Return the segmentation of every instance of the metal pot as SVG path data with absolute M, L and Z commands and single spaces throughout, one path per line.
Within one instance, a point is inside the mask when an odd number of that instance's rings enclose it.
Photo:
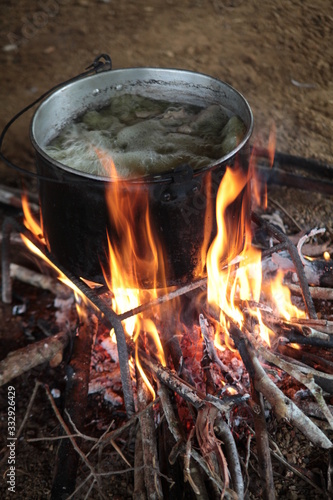
M 66 124 L 90 109 L 97 109 L 110 102 L 113 96 L 128 93 L 138 94 L 148 97 L 205 106 L 212 104 L 220 104 L 242 119 L 246 127 L 246 134 L 238 146 L 230 153 L 204 168 L 194 171 L 186 165 L 180 165 L 173 172 L 128 180 L 124 188 L 135 195 L 139 192 L 147 192 L 154 233 L 165 250 L 168 285 L 184 283 L 193 279 L 197 265 L 197 260 L 204 237 L 205 211 L 208 197 L 215 199 L 217 188 L 224 173 L 226 164 L 232 165 L 237 155 L 237 161 L 244 170 L 248 168 L 248 143 L 253 127 L 253 118 L 249 105 L 242 95 L 227 84 L 204 74 L 174 69 L 131 68 L 115 70 L 86 77 L 63 86 L 45 99 L 34 114 L 31 125 L 31 140 L 36 152 L 40 194 L 40 201 L 44 233 L 49 249 L 61 264 L 75 275 L 99 282 L 104 282 L 101 266 L 105 267 L 107 259 L 107 230 L 113 243 L 117 246 L 122 238 L 110 219 L 105 199 L 106 189 L 113 189 L 113 179 L 88 174 L 74 170 L 50 158 L 45 151 L 46 146 Z M 243 191 L 228 212 L 231 218 L 240 218 L 240 204 L 245 195 Z M 151 276 L 142 276 L 141 286 L 151 286 Z M 210 240 L 216 232 L 214 211 L 213 209 Z M 213 188 L 206 192 L 211 181 Z M 136 230 L 136 235 L 139 240 L 141 235 Z

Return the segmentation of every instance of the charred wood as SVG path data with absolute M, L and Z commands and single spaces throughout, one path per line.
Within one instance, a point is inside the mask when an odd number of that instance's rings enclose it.
M 82 431 L 85 419 L 88 393 L 91 351 L 92 341 L 93 337 L 97 330 L 97 322 L 95 317 L 92 317 L 79 327 L 78 335 L 75 339 L 72 357 L 67 372 L 67 382 L 65 400 L 65 406 L 68 413 L 76 428 Z M 79 456 L 69 440 L 66 439 L 61 441 L 57 454 L 56 468 L 51 493 L 52 500 L 62 499 L 74 492 Z M 67 418 L 68 424 L 70 428 L 70 423 Z
M 294 359 L 301 361 L 307 365 L 312 367 L 325 373 L 333 375 L 333 362 L 330 361 L 318 355 L 308 351 L 304 351 L 303 349 L 297 349 L 287 344 L 279 344 L 278 349 L 279 352 Z
M 275 500 L 275 494 L 272 464 L 269 445 L 269 440 L 265 418 L 265 414 L 264 403 L 262 394 L 257 391 L 254 385 L 254 381 L 251 379 L 251 389 L 253 417 L 256 437 L 256 444 L 258 456 L 260 474 L 263 484 L 263 498 L 266 500 Z
M 146 500 L 147 498 L 143 470 L 144 467 L 143 462 L 142 436 L 140 426 L 138 426 L 135 443 L 135 448 L 134 471 L 134 485 L 133 500 Z

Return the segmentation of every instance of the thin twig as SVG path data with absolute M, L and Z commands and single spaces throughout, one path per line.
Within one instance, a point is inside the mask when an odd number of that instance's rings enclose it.
M 90 471 L 91 476 L 93 477 L 95 481 L 99 484 L 98 475 L 93 467 L 88 460 L 85 455 L 77 444 L 75 440 L 71 435 L 72 435 L 66 423 L 62 417 L 55 403 L 52 395 L 49 389 L 46 385 L 43 385 L 44 389 L 49 400 L 52 408 L 60 424 L 64 431 L 68 436 L 70 440 L 72 445 L 80 457 L 86 465 Z M 99 493 L 101 497 L 107 500 L 105 496 L 99 488 Z
M 266 500 L 275 500 L 275 494 L 272 465 L 269 445 L 269 441 L 265 417 L 264 404 L 262 394 L 257 391 L 254 385 L 254 380 L 251 379 L 251 392 L 253 403 L 252 407 L 253 411 L 254 424 L 256 433 L 256 442 L 261 479 L 263 480 L 263 498 Z
M 195 427 L 193 427 L 190 432 L 188 438 L 186 442 L 184 458 L 184 481 L 189 483 L 192 489 L 196 495 L 200 495 L 200 491 L 194 482 L 191 476 L 190 464 L 191 454 L 191 441 L 193 437 L 195 431 Z
M 306 374 L 302 373 L 300 369 L 291 363 L 282 359 L 264 347 L 251 335 L 251 340 L 257 351 L 262 357 L 280 368 L 293 377 L 308 388 L 316 400 L 321 410 L 325 416 L 331 427 L 333 430 L 333 417 L 324 399 L 321 388 L 315 383 L 313 374 L 309 368 Z
M 278 418 L 286 419 L 291 422 L 315 445 L 327 449 L 332 448 L 332 443 L 324 433 L 275 385 L 265 372 L 256 356 L 252 346 L 243 334 L 230 318 L 229 319 L 231 325 L 229 331 L 234 342 L 250 375 L 254 379 L 254 383 L 257 390 L 262 393 L 269 402 Z
M 30 416 L 31 411 L 38 389 L 38 388 L 43 385 L 37 380 L 36 382 L 35 380 L 35 385 L 31 396 L 25 413 L 22 421 L 15 436 L 16 440 L 19 438 L 27 421 Z M 6 450 L 5 454 L 0 463 L 0 467 L 7 461 L 9 454 L 9 450 L 7 447 Z

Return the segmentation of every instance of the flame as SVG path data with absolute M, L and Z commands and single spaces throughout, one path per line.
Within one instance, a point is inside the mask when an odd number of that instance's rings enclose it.
M 86 317 L 86 309 L 81 305 L 83 304 L 87 305 L 88 303 L 95 307 L 86 297 L 74 283 L 68 279 L 64 273 L 56 266 L 47 257 L 37 246 L 28 239 L 25 235 L 21 234 L 21 238 L 29 250 L 50 266 L 50 267 L 56 271 L 58 275 L 57 279 L 70 288 L 74 293 L 75 298 L 76 302 L 76 307 L 80 321 L 84 321 Z
M 206 266 L 206 260 L 208 248 L 211 238 L 213 223 L 213 218 L 214 198 L 212 195 L 212 174 L 210 171 L 205 178 L 205 196 L 206 204 L 204 224 L 204 237 L 203 241 L 198 258 L 198 263 L 194 274 L 199 277 L 204 275 Z
M 248 174 L 238 165 L 232 169 L 228 166 L 219 188 L 216 205 L 217 225 L 217 234 L 208 251 L 207 258 L 207 271 L 208 275 L 207 292 L 208 302 L 220 308 L 220 321 L 224 328 L 228 330 L 226 316 L 232 318 L 241 329 L 244 320 L 242 311 L 234 301 L 237 293 L 241 300 L 251 300 L 258 301 L 260 296 L 261 282 L 261 257 L 260 252 L 251 246 L 251 234 L 250 225 L 246 216 L 249 182 Z M 240 253 L 238 268 L 233 264 L 233 259 Z M 235 210 L 239 213 L 239 217 L 233 217 Z M 234 220 L 238 221 L 235 228 L 232 224 Z M 243 197 L 243 203 L 240 202 L 240 197 Z
M 259 307 L 250 307 L 249 301 L 257 303 L 261 300 L 262 284 L 261 251 L 252 246 L 252 237 L 249 216 L 249 198 L 255 194 L 258 202 L 266 204 L 266 195 L 262 197 L 262 187 L 253 189 L 253 180 L 255 176 L 254 162 L 256 157 L 252 155 L 248 172 L 236 163 L 233 168 L 228 167 L 222 180 L 218 191 L 216 205 L 217 234 L 210 247 L 207 254 L 207 294 L 208 302 L 220 311 L 220 324 L 222 330 L 225 334 L 225 344 L 231 349 L 228 339 L 229 317 L 242 329 L 245 318 L 239 303 L 245 301 L 248 305 L 247 309 L 256 322 L 256 330 L 265 342 L 270 346 L 270 338 L 273 333 L 264 323 Z M 279 309 L 284 317 L 291 316 L 303 317 L 304 313 L 293 306 L 290 299 L 290 291 L 288 296 L 284 295 L 283 308 L 281 312 L 282 301 L 278 300 Z M 270 135 L 268 155 L 272 165 L 274 159 L 275 137 L 274 128 Z M 278 275 L 275 286 L 279 284 L 281 288 L 272 290 L 271 295 L 280 296 L 284 288 L 282 284 L 283 276 Z M 216 347 L 220 349 L 219 332 L 216 332 L 215 343 Z
M 305 312 L 298 309 L 291 301 L 291 293 L 288 287 L 283 284 L 283 278 L 284 276 L 283 271 L 279 270 L 275 278 L 272 282 L 270 288 L 270 294 L 271 298 L 275 303 L 276 307 L 279 312 L 279 314 L 289 321 L 292 318 L 305 318 L 306 316 Z
M 326 250 L 323 254 L 324 260 L 329 261 L 331 257 L 329 252 L 327 251 Z
M 80 321 L 84 321 L 86 318 L 86 307 L 89 301 L 76 285 L 69 280 L 64 273 L 53 264 L 49 258 L 31 241 L 25 235 L 21 234 L 21 237 L 28 249 L 46 263 L 57 272 L 59 281 L 60 281 L 69 287 L 74 293 L 77 311 Z M 45 241 L 43 234 L 42 225 L 38 223 L 34 216 L 32 214 L 27 197 L 24 193 L 22 196 L 22 207 L 24 215 L 23 225 L 45 245 Z
M 111 157 L 101 149 L 94 147 L 95 152 L 108 177 L 113 180 L 106 185 L 106 202 L 108 207 L 110 223 L 112 230 L 108 232 L 108 268 L 103 268 L 103 274 L 107 285 L 113 295 L 112 306 L 116 313 L 121 314 L 136 307 L 146 300 L 152 300 L 157 297 L 157 289 L 159 284 L 165 285 L 165 273 L 163 253 L 161 245 L 156 239 L 149 209 L 149 194 L 148 187 L 141 183 L 138 188 L 134 183 L 129 183 L 120 178 Z M 155 395 L 153 387 L 145 375 L 140 363 L 138 347 L 138 341 L 144 336 L 150 337 L 153 341 L 157 353 L 157 357 L 162 365 L 166 365 L 163 349 L 156 326 L 151 318 L 146 318 L 142 312 L 125 320 L 124 325 L 125 332 L 132 338 L 136 344 L 135 360 L 139 371 L 154 399 Z M 144 287 L 145 283 L 149 285 L 149 291 Z
M 31 211 L 29 204 L 27 195 L 24 192 L 22 195 L 22 200 L 21 200 L 24 217 L 23 223 L 27 229 L 44 243 L 45 243 L 45 241 L 43 237 L 42 225 L 36 220 Z

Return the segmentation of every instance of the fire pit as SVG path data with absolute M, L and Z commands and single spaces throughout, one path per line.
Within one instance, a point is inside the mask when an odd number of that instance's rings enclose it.
M 16 220 L 8 219 L 3 226 L 3 301 L 11 302 L 11 271 L 19 274 L 20 269 L 9 265 L 9 242 L 13 229 L 21 234 L 28 248 L 54 269 L 75 294 L 79 318 L 73 350 L 67 373 L 66 412 L 60 415 L 48 387 L 46 393 L 66 437 L 59 448 L 51 498 L 74 493 L 79 455 L 88 473 L 75 492 L 88 485 L 87 495 L 96 488 L 103 496 L 102 479 L 111 472 L 93 465 L 90 457 L 97 448 L 100 459 L 104 448 L 111 444 L 134 476 L 134 496 L 153 498 L 175 497 L 242 498 L 246 496 L 250 443 L 255 435 L 262 498 L 274 498 L 274 480 L 271 456 L 280 457 L 269 438 L 266 417 L 279 419 L 292 425 L 328 457 L 332 450 L 329 432 L 311 420 L 300 403 L 302 387 L 314 398 L 316 411 L 333 427 L 333 418 L 329 403 L 332 395 L 332 368 L 328 353 L 332 347 L 333 322 L 319 317 L 309 287 L 308 268 L 328 280 L 332 273 L 332 263 L 329 255 L 317 261 L 303 258 L 301 239 L 297 248 L 281 230 L 254 212 L 248 210 L 251 189 L 262 197 L 262 190 L 253 187 L 258 174 L 256 150 L 253 150 L 250 168 L 243 168 L 232 158 L 233 166 L 224 168 L 213 211 L 211 201 L 205 204 L 203 219 L 206 231 L 201 236 L 201 251 L 190 274 L 197 279 L 177 288 L 166 287 L 174 282 L 166 276 L 163 288 L 158 271 L 163 254 L 155 244 L 154 234 L 155 224 L 150 224 L 148 210 L 142 228 L 149 246 L 154 278 L 148 280 L 149 288 L 133 273 L 124 272 L 120 255 L 109 236 L 102 281 L 92 283 L 76 269 L 66 268 L 50 250 L 49 237 L 24 204 L 24 226 Z M 54 367 L 62 361 L 64 347 L 74 338 L 66 329 L 45 342 L 33 344 L 9 357 L 0 364 L 1 383 L 9 382 L 18 369 L 22 372 L 48 359 Z M 91 394 L 102 393 L 105 401 L 126 412 L 118 427 L 95 438 L 83 432 L 88 387 Z M 297 275 L 298 292 L 304 300 L 295 307 L 280 275 L 282 264 Z M 132 425 L 136 435 L 128 438 L 130 444 L 135 444 L 135 457 L 128 461 L 129 449 L 115 441 Z M 296 379 L 297 392 L 294 398 L 285 393 L 283 372 Z M 124 248 L 127 262 L 134 263 L 136 246 L 129 237 Z M 325 490 L 332 493 L 332 473 L 329 465 Z M 313 488 L 324 495 L 324 487 L 310 479 Z M 264 241 L 264 251 L 252 243 L 260 238 Z M 303 345 L 318 346 L 319 353 L 305 349 Z M 85 442 L 94 441 L 87 452 Z M 41 384 L 36 383 L 33 399 Z
M 154 299 L 146 289 L 148 302 L 115 312 L 110 306 L 114 298 L 104 287 L 97 288 L 91 283 L 87 284 L 67 270 L 66 273 L 77 293 L 84 295 L 101 321 L 101 325 L 97 343 L 93 350 L 90 385 L 90 392 L 103 391 L 105 399 L 116 408 L 124 403 L 130 422 L 138 417 L 142 434 L 137 435 L 135 486 L 139 490 L 142 459 L 146 473 L 143 488 L 162 497 L 169 488 L 159 472 L 173 478 L 172 468 L 163 466 L 162 439 L 158 438 L 159 452 L 156 445 L 154 416 L 164 415 L 166 428 L 171 433 L 166 442 L 170 463 L 183 463 L 184 477 L 193 493 L 204 490 L 212 497 L 218 497 L 224 489 L 227 496 L 236 493 L 242 499 L 245 488 L 236 446 L 237 434 L 244 427 L 238 422 L 248 421 L 250 411 L 256 435 L 257 450 L 263 483 L 263 496 L 268 497 L 268 489 L 274 487 L 262 393 L 275 414 L 300 429 L 314 445 L 324 450 L 330 449 L 331 444 L 325 432 L 315 425 L 297 405 L 278 388 L 280 375 L 283 371 L 291 374 L 312 393 L 327 419 L 331 418 L 321 394 L 321 388 L 326 392 L 332 390 L 332 376 L 324 357 L 313 358 L 313 353 L 295 349 L 295 342 L 300 346 L 308 341 L 319 346 L 322 354 L 331 347 L 332 326 L 330 321 L 317 319 L 303 267 L 297 251 L 279 229 L 253 213 L 252 219 L 258 232 L 264 228 L 266 233 L 276 240 L 275 246 L 265 251 L 265 257 L 287 249 L 294 261 L 303 293 L 305 306 L 309 318 L 283 320 L 257 300 L 255 304 L 237 294 L 237 302 L 243 311 L 245 322 L 241 326 L 228 303 L 216 308 L 219 298 L 206 298 L 206 289 L 209 296 L 209 264 L 207 263 L 208 277 L 173 291 L 158 293 Z M 82 348 L 75 352 L 72 362 L 78 377 L 87 383 L 87 362 L 81 362 L 90 350 L 92 331 L 96 332 L 96 324 L 87 318 L 79 329 Z M 64 476 L 63 459 L 73 447 L 66 444 L 60 455 L 53 494 L 55 499 L 59 488 L 73 489 L 73 470 Z M 21 227 L 15 229 L 29 236 L 34 252 L 38 246 L 43 250 L 44 258 L 51 259 L 58 270 L 63 271 L 40 239 Z M 78 426 L 82 416 L 74 412 L 75 401 L 78 397 L 83 405 L 82 386 L 75 388 L 68 400 L 71 417 Z M 259 317 L 254 318 L 249 309 L 260 311 L 262 321 L 270 327 L 271 348 L 259 336 Z M 140 318 L 140 335 L 131 337 L 125 333 L 131 326 L 126 322 L 134 316 Z M 133 374 L 129 356 L 134 358 L 142 375 L 136 374 L 136 385 L 133 392 L 132 380 Z M 242 257 L 234 262 L 229 262 L 228 273 L 241 270 Z M 303 362 L 316 363 L 317 369 L 299 366 L 297 352 L 301 352 Z M 121 427 L 111 433 L 106 439 L 116 439 L 121 431 Z M 179 324 L 174 315 L 183 308 L 182 320 Z M 214 242 L 207 254 L 207 262 L 214 254 Z M 261 367 L 267 363 L 271 365 L 270 376 Z M 256 264 L 252 257 L 244 257 L 250 267 Z M 54 339 L 54 343 L 59 342 L 57 352 L 63 348 L 61 339 Z M 227 462 L 230 473 L 221 473 Z M 159 335 L 154 338 L 152 320 Z M 113 328 L 116 339 L 109 335 L 109 328 Z M 219 229 L 227 230 L 226 226 L 216 222 Z M 184 301 L 175 305 L 178 297 L 185 297 Z M 195 470 L 193 459 L 203 472 Z M 223 186 L 231 186 L 226 176 Z M 146 388 L 150 385 L 154 392 L 154 397 Z M 222 311 L 226 324 L 222 322 L 219 311 Z M 234 434 L 230 435 L 230 418 Z M 224 442 L 223 452 L 220 447 L 219 440 Z M 241 181 L 237 189 L 244 189 Z M 193 325 L 192 313 L 197 317 Z M 314 380 L 309 379 L 309 373 L 314 375 Z M 102 375 L 109 372 L 109 378 Z

